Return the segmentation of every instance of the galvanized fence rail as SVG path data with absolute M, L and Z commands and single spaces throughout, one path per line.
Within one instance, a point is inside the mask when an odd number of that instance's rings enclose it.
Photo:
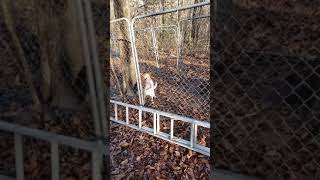
M 97 141 L 88 141 L 72 137 L 60 135 L 46 131 L 34 129 L 6 122 L 0 121 L 0 130 L 6 132 L 14 134 L 15 158 L 16 170 L 16 180 L 24 180 L 24 171 L 23 164 L 24 166 L 23 143 L 23 139 L 26 137 L 33 138 L 49 142 L 51 147 L 51 174 L 52 180 L 59 180 L 59 174 L 60 170 L 59 165 L 59 146 L 63 145 L 77 149 L 84 150 L 90 152 L 92 156 L 92 180 L 102 180 L 102 173 L 101 169 L 104 155 L 108 155 L 106 149 L 105 145 Z

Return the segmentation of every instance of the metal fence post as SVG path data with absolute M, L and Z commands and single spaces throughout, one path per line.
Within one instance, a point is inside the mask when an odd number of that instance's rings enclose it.
M 109 137 L 107 129 L 108 130 L 109 129 L 107 126 L 106 115 L 106 111 L 104 99 L 104 91 L 102 77 L 102 72 L 100 66 L 98 54 L 98 50 L 95 33 L 94 19 L 93 19 L 91 3 L 90 1 L 84 0 L 84 10 L 86 15 L 85 17 L 87 21 L 88 34 L 89 46 L 90 44 L 89 49 L 91 54 L 95 79 L 95 84 L 97 96 L 98 100 L 97 100 L 99 112 L 100 116 L 99 121 L 101 136 L 105 137 Z
M 19 134 L 15 133 L 14 135 L 15 153 L 15 158 L 16 176 L 17 180 L 24 180 L 24 166 L 23 145 L 23 137 Z
M 94 122 L 95 134 L 100 137 L 100 132 L 101 132 L 100 128 L 99 117 L 96 95 L 95 90 L 94 80 L 94 76 L 92 70 L 92 66 L 90 60 L 90 56 L 89 49 L 88 40 L 85 22 L 82 0 L 76 0 L 76 4 L 79 16 L 80 26 L 81 36 L 82 34 L 81 40 L 83 45 L 86 67 L 88 79 L 90 98 L 91 108 L 93 116 Z
M 101 173 L 102 167 L 102 161 L 103 157 L 101 155 L 100 149 L 99 147 L 96 151 L 92 152 L 92 179 L 95 180 L 101 180 L 102 178 L 102 171 Z
M 140 105 L 144 105 L 145 101 L 144 103 L 143 90 L 140 74 L 140 72 L 139 63 L 137 51 L 135 41 L 135 37 L 134 26 L 135 18 L 133 18 L 129 24 L 130 24 L 129 28 L 132 46 L 133 48 L 133 52 L 134 58 L 133 58 L 135 66 L 136 73 L 138 85 L 137 84 L 138 89 Z
M 56 142 L 52 142 L 51 145 L 51 172 L 52 180 L 59 180 L 59 174 L 60 170 L 59 165 L 59 154 L 58 143 Z

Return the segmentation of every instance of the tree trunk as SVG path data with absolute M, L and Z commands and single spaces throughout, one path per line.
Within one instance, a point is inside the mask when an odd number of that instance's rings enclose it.
M 161 11 L 164 11 L 165 9 L 165 4 L 164 0 L 162 0 L 160 1 L 161 5 Z M 161 25 L 164 25 L 165 23 L 165 16 L 163 15 L 161 15 Z
M 37 38 L 33 40 L 38 40 L 40 45 L 39 49 L 41 68 L 40 66 L 41 75 L 40 82 L 41 86 L 38 92 L 35 90 L 31 91 L 32 96 L 38 98 L 43 107 L 48 106 L 55 106 L 65 108 L 79 109 L 86 107 L 87 86 L 84 62 L 82 53 L 81 38 L 79 28 L 79 21 L 74 0 L 48 0 L 44 1 L 40 0 L 34 0 L 29 5 L 36 10 L 36 21 L 31 25 L 36 27 L 36 34 Z M 33 89 L 30 69 L 27 62 L 24 61 L 25 57 L 23 49 L 19 48 L 19 42 L 15 33 L 10 10 L 6 13 L 7 25 L 16 47 L 19 53 L 19 58 L 23 65 L 23 67 L 30 89 Z M 6 9 L 10 1 L 6 0 L 1 3 L 3 9 Z
M 81 37 L 79 28 L 77 12 L 73 0 L 47 0 L 45 1 L 39 0 L 36 4 L 39 25 L 38 28 L 38 35 L 40 43 L 41 59 L 42 84 L 41 89 L 42 99 L 45 104 L 67 108 L 73 108 L 78 107 L 83 108 L 82 104 L 88 91 L 87 90 L 80 92 L 83 87 L 79 87 L 77 83 L 82 81 L 82 84 L 87 84 L 85 76 L 79 77 L 80 74 L 84 74 L 85 69 L 83 55 L 82 56 Z
M 199 26 L 198 28 L 199 24 L 199 20 L 192 20 L 192 26 L 191 37 L 192 47 L 193 49 L 197 47 L 198 46 Z M 203 7 L 198 7 L 193 9 L 192 17 L 197 17 L 201 15 L 202 13 L 202 11 Z M 199 0 L 195 0 L 194 3 L 199 3 Z
M 123 55 L 121 55 L 121 61 L 123 80 L 122 86 L 123 93 L 130 96 L 134 95 L 134 87 L 137 82 L 137 80 L 135 74 L 135 68 L 134 63 L 132 59 L 132 55 L 130 47 L 130 43 L 126 43 L 124 40 L 123 42 L 119 43 L 121 47 L 120 48 L 122 51 Z M 120 0 L 114 0 L 113 3 L 114 7 L 114 11 L 115 17 L 116 19 L 125 17 L 130 19 L 130 7 L 129 3 L 126 2 L 128 1 Z M 126 37 L 129 37 L 129 33 L 128 28 L 130 27 L 126 27 L 124 24 L 120 24 L 120 35 L 122 39 L 126 39 Z

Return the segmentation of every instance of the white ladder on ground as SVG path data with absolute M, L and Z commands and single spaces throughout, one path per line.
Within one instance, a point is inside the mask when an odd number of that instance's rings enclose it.
M 167 141 L 181 146 L 192 150 L 207 156 L 210 156 L 210 148 L 197 143 L 198 132 L 197 134 L 199 126 L 205 128 L 210 129 L 210 123 L 201 121 L 186 117 L 149 108 L 141 106 L 138 106 L 116 101 L 110 99 L 110 103 L 113 104 L 114 110 L 114 117 L 110 117 L 111 121 L 121 124 L 139 131 L 144 132 L 156 137 Z M 191 124 L 191 134 L 189 140 L 182 139 L 174 136 L 174 121 L 180 121 Z M 142 125 L 142 114 L 145 112 L 153 114 L 153 128 L 146 127 Z M 170 133 L 165 133 L 160 131 L 160 127 L 161 117 L 165 117 L 170 118 Z M 131 123 L 129 117 L 129 109 L 133 109 L 138 110 L 139 114 L 138 122 L 138 126 Z M 125 107 L 125 120 L 119 119 L 118 114 L 118 109 L 119 105 Z

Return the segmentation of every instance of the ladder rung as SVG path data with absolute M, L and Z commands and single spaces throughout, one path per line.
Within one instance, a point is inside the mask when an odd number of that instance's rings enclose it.
M 157 131 L 157 125 L 156 127 L 157 123 L 157 118 L 156 113 L 153 113 L 153 130 L 155 135 Z
M 160 116 L 161 115 L 157 114 L 157 129 L 156 133 L 158 134 L 160 131 Z
M 139 129 L 143 128 L 142 127 L 142 110 L 139 110 Z
M 170 139 L 173 139 L 174 137 L 174 132 L 173 134 L 174 128 L 174 119 L 171 118 L 170 125 Z
M 118 120 L 118 111 L 117 108 L 118 110 L 117 106 L 119 105 L 115 104 L 114 108 L 115 114 L 115 119 Z
M 196 124 L 194 124 L 194 139 L 193 143 L 196 144 L 197 144 L 198 130 L 198 125 Z
M 126 107 L 126 123 L 129 124 L 129 109 L 130 108 Z

